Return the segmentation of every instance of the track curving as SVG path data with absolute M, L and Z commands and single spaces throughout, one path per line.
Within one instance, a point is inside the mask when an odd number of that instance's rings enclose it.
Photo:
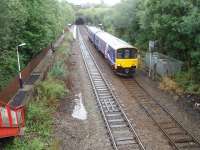
M 149 116 L 156 124 L 167 138 L 174 149 L 179 150 L 199 150 L 200 148 L 200 143 L 177 121 L 176 120 L 169 112 L 152 97 L 148 94 L 148 93 L 136 80 L 132 79 L 122 78 L 121 80 L 126 86 L 130 93 L 137 101 Z
M 103 75 L 95 61 L 93 57 L 90 53 L 85 43 L 84 42 L 78 27 L 78 37 L 81 51 L 85 65 L 87 71 L 95 94 L 96 98 L 98 104 L 103 118 L 110 138 L 112 145 L 115 150 L 145 150 L 145 149 L 135 130 L 131 124 L 125 113 L 119 103 L 117 99 L 113 93 L 109 85 L 105 79 Z

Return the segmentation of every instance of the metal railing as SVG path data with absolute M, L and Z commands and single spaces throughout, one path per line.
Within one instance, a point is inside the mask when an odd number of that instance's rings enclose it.
M 144 67 L 149 70 L 150 70 L 152 76 L 157 75 L 162 76 L 160 77 L 167 76 L 172 76 L 178 72 L 181 71 L 182 65 L 183 67 L 183 62 L 182 62 L 178 60 L 163 54 L 156 52 L 151 52 L 153 53 L 146 52 L 146 53 L 142 55 L 141 59 Z

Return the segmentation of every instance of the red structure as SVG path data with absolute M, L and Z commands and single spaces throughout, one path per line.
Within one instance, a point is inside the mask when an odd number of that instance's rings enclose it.
M 10 137 L 20 135 L 22 131 L 24 126 L 25 126 L 25 121 L 24 116 L 25 118 L 24 110 L 24 106 L 20 106 L 16 108 L 12 108 L 7 104 L 0 103 L 0 138 Z

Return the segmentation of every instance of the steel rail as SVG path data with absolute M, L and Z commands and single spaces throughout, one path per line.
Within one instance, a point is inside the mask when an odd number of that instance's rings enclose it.
M 104 120 L 106 124 L 106 127 L 109 133 L 110 137 L 112 141 L 112 144 L 114 148 L 115 149 L 117 150 L 117 148 L 118 150 L 117 145 L 115 141 L 110 128 L 104 112 L 103 109 L 101 102 L 99 101 L 99 97 L 97 91 L 94 87 L 95 87 L 94 83 L 92 82 L 92 78 L 87 64 L 86 61 L 86 59 L 83 52 L 82 48 L 79 49 L 81 49 L 81 53 L 84 61 L 85 66 L 89 76 L 91 83 L 93 87 L 93 89 L 95 93 L 95 95 L 97 99 L 98 104 L 99 104 L 102 115 Z M 78 37 L 81 42 L 83 42 L 80 40 L 82 40 L 80 36 L 80 32 L 78 27 Z M 79 44 L 84 44 L 82 43 L 81 43 Z M 80 46 L 81 48 L 81 45 Z
M 95 95 L 97 99 L 97 101 L 100 107 L 101 113 L 105 122 L 106 126 L 108 130 L 109 135 L 111 139 L 112 144 L 114 149 L 119 150 L 118 145 L 116 141 L 116 138 L 113 133 L 113 130 L 110 123 L 109 124 L 109 120 L 106 116 L 105 110 L 104 110 L 102 102 L 100 100 L 100 96 L 98 92 L 98 89 L 95 84 L 95 81 L 89 68 L 88 61 L 85 55 L 86 55 L 84 51 L 88 51 L 87 52 L 90 57 L 90 58 L 94 64 L 94 66 L 97 70 L 98 72 L 98 76 L 100 76 L 102 81 L 103 81 L 107 88 L 106 91 L 107 92 L 112 96 L 112 101 L 113 99 L 116 104 L 115 104 L 117 107 L 117 111 L 119 111 L 123 117 L 124 120 L 123 120 L 127 125 L 127 126 L 133 135 L 135 137 L 133 137 L 137 143 L 140 149 L 145 150 L 145 149 L 140 139 L 128 118 L 122 108 L 119 102 L 111 89 L 110 85 L 108 83 L 102 73 L 100 69 L 95 61 L 93 56 L 92 55 L 84 42 L 82 37 L 80 33 L 80 29 L 78 27 L 78 34 L 79 42 L 85 66 L 89 76 L 90 80 L 92 84 Z M 112 107 L 113 109 L 113 104 Z M 96 72 L 95 74 L 97 74 Z M 107 105 L 106 107 L 108 107 Z
M 196 150 L 196 148 L 200 149 L 200 144 L 196 138 L 184 128 L 182 124 L 176 120 L 174 116 L 165 108 L 156 100 L 135 80 L 126 79 L 122 79 L 122 82 L 127 85 L 127 82 L 129 82 L 129 86 L 127 86 L 128 89 L 132 96 L 137 100 L 139 104 L 145 111 L 149 116 L 156 124 L 163 133 L 168 139 L 169 141 L 176 150 L 184 149 L 184 146 L 190 148 L 191 150 L 194 149 Z M 167 118 L 172 120 L 168 121 L 166 121 L 166 123 L 168 122 L 169 124 L 174 125 L 172 128 L 177 129 L 177 131 L 181 131 L 177 134 L 171 134 L 166 131 L 170 129 L 170 128 L 165 129 L 164 124 L 162 127 L 162 122 L 164 121 L 158 121 L 155 116 L 156 115 L 158 115 L 150 112 L 154 109 L 155 111 L 155 107 L 153 109 L 152 106 L 158 106 L 156 107 L 161 109 L 160 113 L 161 112 L 165 112 L 162 115 L 163 118 L 165 114 L 166 119 Z M 187 135 L 187 136 L 192 139 L 189 141 L 188 142 L 183 140 L 182 142 L 176 142 L 178 134 Z M 134 89 L 130 90 L 130 86 L 131 87 L 133 88 L 133 84 L 138 87 L 134 87 Z M 140 98 L 138 98 L 137 93 L 139 93 L 140 91 Z M 181 148 L 181 144 L 184 144 L 183 143 L 187 143 L 182 147 Z M 148 99 L 148 101 L 146 100 L 144 99 Z M 149 106 L 146 104 L 150 104 Z M 131 85 L 132 83 L 132 87 Z M 174 140 L 173 138 L 174 136 Z

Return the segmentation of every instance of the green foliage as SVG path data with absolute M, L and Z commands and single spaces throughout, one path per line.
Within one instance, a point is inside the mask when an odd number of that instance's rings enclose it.
M 51 0 L 1 0 L 0 3 L 0 65 L 0 90 L 7 85 L 11 78 L 12 78 L 17 74 L 16 55 L 16 46 L 21 43 L 25 41 L 26 46 L 20 48 L 19 51 L 21 59 L 22 68 L 29 62 L 31 58 L 39 53 L 42 49 L 46 47 L 58 37 L 62 32 L 68 23 L 73 23 L 75 14 L 72 6 L 65 1 Z
M 68 71 L 67 65 L 66 65 L 68 61 L 68 57 L 69 57 L 71 51 L 70 50 L 70 45 L 73 39 L 72 34 L 68 32 L 66 32 L 65 35 L 63 43 L 60 45 L 56 51 L 55 62 L 52 67 L 49 73 L 49 77 L 50 76 L 57 79 L 65 79 L 67 77 Z
M 42 141 L 41 139 L 35 138 L 30 140 L 17 138 L 15 140 L 14 138 L 13 145 L 9 145 L 4 149 L 7 150 L 14 150 L 12 149 L 19 150 L 37 150 L 35 149 L 39 150 L 43 150 L 45 146 L 43 145 L 45 145 Z
M 198 0 L 193 1 L 175 0 L 176 1 L 168 0 L 123 0 L 122 2 L 106 10 L 102 7 L 90 9 L 84 9 L 80 11 L 84 15 L 90 18 L 86 20 L 92 24 L 97 24 L 94 22 L 101 22 L 104 26 L 106 30 L 127 41 L 132 43 L 134 45 L 143 50 L 148 50 L 148 43 L 150 40 L 154 40 L 158 41 L 158 51 L 184 61 L 186 70 L 184 74 L 189 73 L 192 79 L 188 81 L 192 84 L 187 84 L 188 87 L 194 83 L 199 83 L 200 81 L 200 25 L 200 1 Z M 99 10 L 104 10 L 103 14 L 107 15 L 103 15 Z M 187 74 L 184 78 L 187 83 Z M 193 87 L 189 89 L 196 89 L 196 86 Z
M 185 71 L 180 72 L 176 74 L 175 79 L 175 80 L 178 84 L 183 90 L 184 88 L 185 92 L 190 93 L 198 93 L 199 95 L 200 91 L 200 86 L 198 82 L 197 83 L 195 78 L 194 80 L 193 77 L 194 70 L 192 69 L 188 70 L 187 72 Z
M 64 67 L 64 61 L 62 60 L 58 61 L 53 65 L 53 66 L 49 74 L 51 76 L 57 78 L 64 78 L 66 75 L 66 71 Z
M 59 46 L 57 50 L 59 53 L 57 53 L 58 57 L 57 55 L 58 62 L 60 60 L 66 60 L 68 57 L 71 51 L 70 48 L 70 44 L 72 43 L 73 39 L 73 37 L 71 33 L 67 32 L 65 34 L 64 42 Z
M 55 79 L 53 78 L 49 78 L 48 80 L 44 81 L 40 84 L 39 85 L 37 89 L 38 97 L 38 99 L 45 99 L 49 100 L 48 99 L 52 100 L 53 99 L 59 99 L 63 97 L 66 93 L 65 88 L 65 86 L 63 82 Z

